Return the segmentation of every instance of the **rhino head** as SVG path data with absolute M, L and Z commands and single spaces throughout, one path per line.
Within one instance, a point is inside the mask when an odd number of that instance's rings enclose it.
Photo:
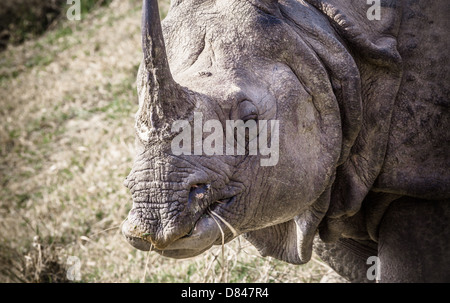
M 309 260 L 313 238 L 322 219 L 329 208 L 330 190 L 335 178 L 336 167 L 345 161 L 361 127 L 361 107 L 359 74 L 353 59 L 329 22 L 315 7 L 298 1 L 252 0 L 173 0 L 167 17 L 161 23 L 156 0 L 144 1 L 142 25 L 143 58 L 138 74 L 139 109 L 136 115 L 136 158 L 131 172 L 125 182 L 132 195 L 133 205 L 122 230 L 129 243 L 140 250 L 153 250 L 168 257 L 185 258 L 195 256 L 243 233 L 264 255 L 270 255 L 294 263 L 303 263 Z M 273 165 L 262 165 L 261 160 L 269 158 L 267 154 L 249 152 L 250 141 L 260 139 L 264 128 L 259 126 L 254 137 L 246 135 L 245 153 L 226 154 L 226 143 L 237 143 L 236 134 L 226 137 L 227 121 L 255 121 L 255 125 L 262 126 L 261 121 L 278 124 L 277 150 L 273 154 Z M 215 140 L 214 154 L 194 153 L 197 148 L 213 143 L 208 138 L 214 132 L 223 132 L 223 140 Z M 183 152 L 173 151 L 174 143 L 183 131 L 192 132 L 193 140 L 174 144 L 183 147 Z M 260 240 L 274 234 L 263 234 L 270 227 L 279 236 L 272 245 Z M 275 133 L 273 129 L 266 134 L 269 143 Z

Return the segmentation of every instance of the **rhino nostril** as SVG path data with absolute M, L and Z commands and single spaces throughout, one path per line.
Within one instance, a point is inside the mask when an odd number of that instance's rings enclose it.
M 195 198 L 198 199 L 202 199 L 204 198 L 206 193 L 209 189 L 210 188 L 210 184 L 193 184 L 195 185 L 191 185 L 191 186 L 189 194 L 189 201 L 191 201 Z

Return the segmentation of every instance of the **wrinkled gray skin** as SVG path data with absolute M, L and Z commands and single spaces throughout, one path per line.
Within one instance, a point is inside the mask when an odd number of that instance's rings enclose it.
M 313 249 L 339 273 L 351 281 L 367 281 L 368 256 L 378 256 L 380 261 L 379 277 L 382 282 L 409 281 L 417 282 L 450 281 L 450 240 L 449 77 L 449 1 L 382 1 L 381 21 L 371 21 L 366 18 L 366 1 L 322 0 L 177 0 L 172 2 L 170 10 L 161 27 L 155 1 L 143 1 L 143 60 L 138 74 L 139 110 L 136 116 L 137 154 L 133 168 L 126 181 L 133 198 L 133 207 L 123 226 L 123 234 L 133 246 L 142 250 L 153 250 L 168 257 L 185 258 L 195 256 L 222 242 L 221 228 L 227 243 L 241 233 L 264 255 L 295 264 L 308 263 Z M 260 166 L 260 156 L 240 156 L 172 155 L 170 142 L 177 133 L 171 131 L 172 121 L 186 119 L 192 122 L 194 111 L 201 112 L 205 120 L 249 119 L 248 113 L 256 110 L 257 115 L 251 119 L 280 121 L 279 162 L 274 166 Z M 210 215 L 209 208 L 235 228 L 236 235 L 220 218 Z

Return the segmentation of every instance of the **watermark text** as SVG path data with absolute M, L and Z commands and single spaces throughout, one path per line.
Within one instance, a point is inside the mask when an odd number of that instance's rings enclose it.
M 68 20 L 72 21 L 77 20 L 77 21 L 81 20 L 81 5 L 80 1 L 82 0 L 67 0 L 67 4 L 70 5 L 71 5 L 67 11 L 66 15 Z
M 367 5 L 371 5 L 368 10 L 367 12 L 367 16 L 368 20 L 372 21 L 375 20 L 381 20 L 381 0 L 367 0 Z
M 222 123 L 218 120 L 208 120 L 203 123 L 203 114 L 200 112 L 194 112 L 193 132 L 190 122 L 186 120 L 178 120 L 173 123 L 171 131 L 178 133 L 171 142 L 171 147 L 173 155 L 244 155 L 247 153 L 252 156 L 256 155 L 265 156 L 260 158 L 260 162 L 261 166 L 273 166 L 277 164 L 279 159 L 279 120 L 249 120 L 245 121 L 241 120 L 225 120 L 225 132 Z
M 367 265 L 371 265 L 368 269 L 366 273 L 366 276 L 369 281 L 379 281 L 380 279 L 380 259 L 376 256 L 371 256 L 367 259 L 366 263 Z

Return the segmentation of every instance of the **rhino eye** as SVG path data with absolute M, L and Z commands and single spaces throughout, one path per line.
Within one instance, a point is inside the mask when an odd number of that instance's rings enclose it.
M 240 103 L 238 108 L 238 112 L 239 118 L 245 122 L 250 120 L 254 120 L 257 121 L 258 119 L 258 111 L 256 107 L 252 102 L 245 100 Z

